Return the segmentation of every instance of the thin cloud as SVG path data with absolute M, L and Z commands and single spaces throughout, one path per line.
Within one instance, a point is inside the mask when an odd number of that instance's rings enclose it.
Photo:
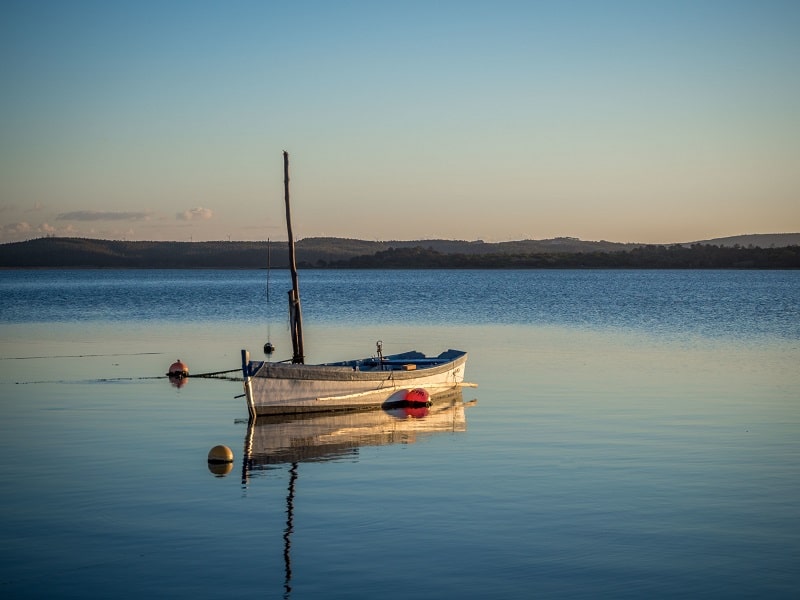
M 9 234 L 16 234 L 29 232 L 32 230 L 32 226 L 26 222 L 20 222 L 16 223 L 6 224 L 3 228 L 3 232 Z
M 188 221 L 193 220 L 207 220 L 213 218 L 213 210 L 201 207 L 196 207 L 176 214 L 176 219 Z
M 65 221 L 63 220 L 80 221 L 132 221 L 147 220 L 151 217 L 152 213 L 147 211 L 143 212 L 93 211 L 72 211 L 74 212 L 61 213 L 57 215 L 56 220 Z
M 57 235 L 68 236 L 77 234 L 76 230 L 70 223 L 63 227 L 56 227 L 46 222 L 37 225 L 33 225 L 24 221 L 22 222 L 12 223 L 6 224 L 0 227 L 0 235 L 14 237 L 23 236 L 27 234 L 42 234 L 48 236 Z

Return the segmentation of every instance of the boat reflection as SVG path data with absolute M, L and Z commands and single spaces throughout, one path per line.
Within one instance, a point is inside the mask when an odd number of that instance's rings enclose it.
M 359 447 L 398 444 L 411 444 L 436 434 L 466 431 L 465 407 L 474 404 L 476 400 L 464 403 L 461 387 L 430 396 L 430 405 L 388 405 L 381 408 L 355 412 L 307 414 L 258 417 L 249 421 L 244 447 L 242 470 L 242 483 L 245 488 L 250 478 L 272 469 L 278 469 L 283 465 L 289 465 L 289 480 L 286 496 L 286 525 L 283 532 L 284 582 L 283 599 L 290 598 L 292 590 L 291 538 L 295 529 L 294 514 L 294 502 L 299 463 L 327 461 L 357 456 Z
M 244 447 L 242 471 L 242 481 L 245 485 L 250 477 L 285 464 L 334 460 L 357 456 L 359 447 L 398 444 L 411 444 L 437 433 L 466 431 L 465 405 L 461 388 L 431 396 L 431 405 L 387 405 L 382 408 L 355 412 L 303 414 L 259 417 L 249 421 Z

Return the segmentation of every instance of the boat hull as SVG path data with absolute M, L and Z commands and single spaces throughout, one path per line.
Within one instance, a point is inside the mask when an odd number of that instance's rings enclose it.
M 387 403 L 402 400 L 409 389 L 422 388 L 432 394 L 463 385 L 467 352 L 449 350 L 432 359 L 414 351 L 379 359 L 366 359 L 318 365 L 259 362 L 243 360 L 245 394 L 251 416 L 344 410 L 355 410 L 381 406 Z

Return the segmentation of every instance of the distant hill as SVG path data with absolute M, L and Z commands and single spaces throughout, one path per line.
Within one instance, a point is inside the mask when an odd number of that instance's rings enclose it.
M 745 248 L 753 247 L 766 248 L 776 248 L 796 245 L 800 245 L 800 233 L 781 233 L 777 234 L 755 234 L 735 236 L 706 240 L 692 243 L 715 245 L 726 247 L 730 247 L 739 246 Z
M 759 268 L 795 268 L 796 251 L 800 246 L 800 234 L 773 234 L 735 237 L 669 246 L 618 243 L 605 241 L 585 241 L 568 237 L 543 240 L 528 240 L 492 243 L 479 241 L 439 240 L 396 241 L 369 241 L 340 238 L 305 238 L 296 243 L 297 262 L 300 267 L 369 268 L 430 268 L 434 267 L 475 268 L 668 268 L 750 267 Z M 287 242 L 173 242 L 127 241 L 48 237 L 0 245 L 0 268 L 246 268 L 288 268 Z M 788 249 L 783 252 L 740 254 L 712 253 L 709 248 L 756 249 Z M 676 248 L 685 248 L 691 252 L 677 253 Z M 672 252 L 658 252 L 671 247 Z
M 482 241 L 444 240 L 436 239 L 405 241 L 368 241 L 352 239 L 319 237 L 299 240 L 296 245 L 299 260 L 302 253 L 308 262 L 340 260 L 357 256 L 370 255 L 393 248 L 421 248 L 430 249 L 445 254 L 462 254 L 469 255 L 568 252 L 616 252 L 642 246 L 642 244 L 630 244 L 601 241 L 583 241 L 576 238 L 565 237 L 543 240 L 527 240 L 491 243 Z M 283 241 L 281 249 L 287 244 Z
M 267 267 L 266 243 L 250 242 L 169 242 L 119 241 L 73 238 L 39 238 L 23 242 L 0 245 L 0 267 L 21 267 L 28 268 L 51 267 L 92 268 L 229 268 L 239 266 L 246 268 Z
M 286 241 L 268 244 L 264 242 L 164 242 L 99 240 L 95 239 L 48 237 L 0 245 L 0 267 L 13 268 L 57 267 L 118 268 L 265 268 L 269 262 L 276 268 L 288 268 L 288 249 Z M 621 251 L 638 245 L 607 242 L 585 242 L 572 238 L 493 243 L 478 241 L 436 240 L 402 241 L 368 241 L 353 239 L 320 237 L 302 239 L 296 242 L 297 263 L 306 266 L 324 266 L 362 256 L 369 256 L 395 248 L 422 248 L 445 254 L 483 255 L 488 254 L 523 254 L 553 252 L 568 252 Z

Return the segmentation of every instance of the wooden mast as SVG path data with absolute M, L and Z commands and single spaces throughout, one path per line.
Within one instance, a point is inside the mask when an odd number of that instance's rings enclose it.
M 289 250 L 289 259 L 292 283 L 292 288 L 289 292 L 289 318 L 293 349 L 292 363 L 299 364 L 304 364 L 304 356 L 302 326 L 302 317 L 297 270 L 296 266 L 295 249 L 291 221 L 289 185 L 289 160 L 288 153 L 284 150 L 284 177 L 286 220 L 287 226 Z

